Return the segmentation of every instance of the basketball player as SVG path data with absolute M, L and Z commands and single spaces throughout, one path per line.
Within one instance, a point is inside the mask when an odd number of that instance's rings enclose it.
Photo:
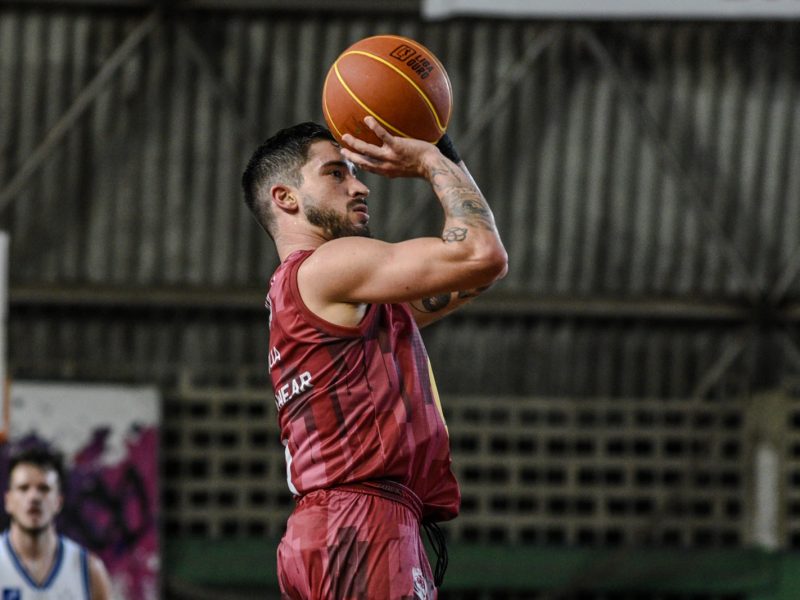
M 327 129 L 309 122 L 280 131 L 256 150 L 243 176 L 245 201 L 274 241 L 281 263 L 271 278 L 267 299 L 270 316 L 269 365 L 286 459 L 288 485 L 297 502 L 278 550 L 279 580 L 283 598 L 346 599 L 435 598 L 445 564 L 440 560 L 434 577 L 421 540 L 420 526 L 456 517 L 461 496 L 451 468 L 448 437 L 429 361 L 418 329 L 464 303 L 507 273 L 507 257 L 488 205 L 447 138 L 440 145 L 450 158 L 429 142 L 393 137 L 370 117 L 364 121 L 383 142 L 379 148 L 346 135 L 342 140 L 357 151 L 340 148 Z M 441 203 L 445 218 L 441 236 L 389 243 L 370 238 L 367 188 L 356 176 L 356 166 L 389 177 L 418 177 L 427 180 Z
M 5 600 L 109 600 L 112 596 L 109 576 L 101 560 L 73 541 L 56 533 L 55 520 L 63 505 L 62 486 L 64 473 L 60 455 L 38 448 L 24 451 L 12 457 L 10 464 L 8 488 L 5 495 L 5 510 L 10 518 L 10 526 L 0 540 L 0 599 Z

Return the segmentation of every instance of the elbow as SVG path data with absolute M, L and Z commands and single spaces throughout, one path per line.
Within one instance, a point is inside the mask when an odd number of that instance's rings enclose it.
M 481 274 L 481 278 L 484 279 L 482 285 L 490 285 L 506 276 L 508 269 L 508 254 L 502 245 L 498 244 L 497 246 L 484 253 L 478 258 L 479 270 Z
M 505 277 L 508 272 L 508 255 L 505 249 L 501 246 L 493 259 L 493 265 L 496 272 L 494 280 L 495 281 L 499 280 Z

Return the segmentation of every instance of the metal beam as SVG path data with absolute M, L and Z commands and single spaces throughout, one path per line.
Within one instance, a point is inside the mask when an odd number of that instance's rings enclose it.
M 773 289 L 769 295 L 769 300 L 773 305 L 777 305 L 781 303 L 789 292 L 790 288 L 800 273 L 800 246 L 798 246 L 792 254 L 785 268 L 781 273 L 777 280 Z
M 735 363 L 738 359 L 752 342 L 749 335 L 743 335 L 737 338 L 736 343 L 732 344 L 726 345 L 724 351 L 710 368 L 706 372 L 695 386 L 691 394 L 691 398 L 697 399 L 704 398 L 709 391 L 714 387 Z
M 11 206 L 13 200 L 24 187 L 79 119 L 136 49 L 156 28 L 160 22 L 160 12 L 157 8 L 151 12 L 130 34 L 107 60 L 92 81 L 83 89 L 70 106 L 50 130 L 42 141 L 27 158 L 13 177 L 0 191 L 0 216 Z
M 229 11 L 334 12 L 339 13 L 344 12 L 364 14 L 374 13 L 403 13 L 419 15 L 421 11 L 421 0 L 338 0 L 334 3 L 329 0 L 156 0 L 7 0 L 3 6 L 75 8 L 134 9 L 161 7 L 174 11 L 186 12 L 200 10 Z
M 645 298 L 632 299 L 612 298 L 536 297 L 524 294 L 490 292 L 463 307 L 459 312 L 465 316 L 531 318 L 559 318 L 645 320 L 672 322 L 684 321 L 712 323 L 746 323 L 753 319 L 753 312 L 743 301 L 734 299 L 727 301 Z M 16 308 L 125 310 L 129 309 L 168 310 L 206 310 L 262 312 L 265 293 L 262 288 L 219 289 L 209 288 L 144 288 L 88 286 L 28 286 L 16 284 L 11 287 L 9 297 L 12 310 Z M 784 308 L 778 317 L 789 322 L 800 322 L 800 303 Z
M 241 139 L 250 141 L 254 138 L 253 129 L 237 105 L 235 92 L 220 73 L 215 69 L 210 58 L 186 25 L 179 23 L 177 27 L 179 49 L 183 50 L 187 55 L 209 79 L 213 91 L 221 103 L 231 115 L 235 129 Z
M 630 106 L 648 138 L 655 143 L 657 155 L 666 168 L 675 175 L 676 184 L 686 202 L 696 213 L 729 264 L 742 279 L 751 302 L 755 305 L 759 303 L 762 297 L 762 290 L 755 279 L 738 247 L 727 237 L 718 216 L 701 201 L 705 196 L 704 190 L 693 171 L 685 167 L 672 145 L 662 134 L 657 121 L 639 99 L 624 75 L 623 70 L 614 60 L 606 48 L 594 33 L 585 26 L 579 26 L 576 35 L 586 46 L 609 76 L 626 103 Z
M 525 78 L 531 74 L 531 66 L 564 34 L 564 27 L 560 25 L 552 25 L 529 42 L 522 56 L 507 69 L 500 77 L 498 83 L 493 87 L 495 91 L 485 102 L 481 103 L 481 108 L 466 120 L 471 125 L 456 142 L 458 147 L 462 148 L 461 152 L 466 158 L 474 148 L 479 147 L 478 140 L 485 127 L 491 123 L 493 118 L 514 90 Z M 425 215 L 430 210 L 428 202 L 417 204 L 415 208 L 406 212 L 402 223 L 398 225 L 398 231 L 407 231 Z

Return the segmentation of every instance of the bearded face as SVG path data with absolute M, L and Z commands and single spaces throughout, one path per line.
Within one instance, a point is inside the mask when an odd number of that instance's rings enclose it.
M 304 213 L 309 223 L 322 229 L 328 239 L 333 239 L 352 236 L 372 237 L 368 225 L 360 220 L 353 222 L 352 214 L 360 211 L 355 211 L 349 206 L 346 214 L 342 214 L 331 208 L 320 207 L 318 202 L 308 196 L 304 196 Z M 351 203 L 355 205 L 363 205 L 363 200 Z
M 5 509 L 14 524 L 24 532 L 34 536 L 42 534 L 52 527 L 55 519 L 61 509 L 63 501 L 60 490 L 60 483 L 56 471 L 42 468 L 35 464 L 20 463 L 14 468 L 5 497 Z

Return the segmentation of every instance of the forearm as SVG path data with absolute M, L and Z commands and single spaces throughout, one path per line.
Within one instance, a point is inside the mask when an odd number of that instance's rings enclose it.
M 505 261 L 505 252 L 497 230 L 493 214 L 486 200 L 466 168 L 463 162 L 458 166 L 438 152 L 428 157 L 426 176 L 442 206 L 445 218 L 441 237 L 446 244 L 459 244 L 458 249 L 466 254 L 492 257 L 496 260 L 500 257 Z
M 411 303 L 415 310 L 422 312 L 429 313 L 441 312 L 445 310 L 457 308 L 487 290 L 491 286 L 485 286 L 477 289 L 440 294 L 435 296 L 427 297 Z
M 488 285 L 480 288 L 449 293 L 439 294 L 434 296 L 422 298 L 409 303 L 412 309 L 417 325 L 421 328 L 440 319 L 458 309 L 490 288 L 492 286 Z

